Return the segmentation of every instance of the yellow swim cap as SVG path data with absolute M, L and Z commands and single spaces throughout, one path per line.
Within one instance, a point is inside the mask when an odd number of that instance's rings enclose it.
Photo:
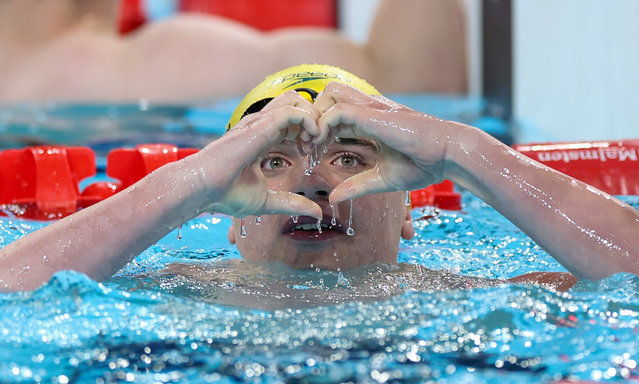
M 274 98 L 290 90 L 294 90 L 313 103 L 318 93 L 322 91 L 329 82 L 340 82 L 354 87 L 367 94 L 374 95 L 380 94 L 375 88 L 364 80 L 348 72 L 334 66 L 315 64 L 303 64 L 285 69 L 269 76 L 245 96 L 233 113 L 227 125 L 227 131 L 237 124 L 244 115 L 257 112 Z

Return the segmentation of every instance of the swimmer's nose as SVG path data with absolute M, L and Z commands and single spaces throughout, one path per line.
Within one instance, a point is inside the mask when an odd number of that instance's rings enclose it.
M 325 190 L 318 190 L 313 193 L 309 194 L 306 193 L 308 192 L 300 191 L 296 192 L 296 194 L 307 197 L 311 197 L 313 196 L 323 198 L 328 198 L 329 192 Z
M 331 184 L 326 180 L 315 172 L 308 176 L 306 175 L 301 176 L 296 189 L 294 189 L 295 193 L 310 199 L 327 200 L 331 190 L 333 189 Z

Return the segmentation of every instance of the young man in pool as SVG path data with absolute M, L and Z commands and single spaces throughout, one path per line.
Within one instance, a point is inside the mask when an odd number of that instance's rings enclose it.
M 297 268 L 348 268 L 375 263 L 396 263 L 399 238 L 413 236 L 409 212 L 404 202 L 405 191 L 423 187 L 446 178 L 471 191 L 510 219 L 578 278 L 597 279 L 619 272 L 639 273 L 639 213 L 631 207 L 602 192 L 529 159 L 476 128 L 419 113 L 379 95 L 372 86 L 346 72 L 327 66 L 300 66 L 272 75 L 246 96 L 231 119 L 228 133 L 192 156 L 160 168 L 121 193 L 22 238 L 0 250 L 0 277 L 3 290 L 30 290 L 47 281 L 58 270 L 71 269 L 85 273 L 96 280 L 107 279 L 131 259 L 185 221 L 209 210 L 236 216 L 229 236 L 245 259 L 263 262 L 281 262 Z M 322 161 L 306 176 L 310 154 Z M 539 276 L 523 276 L 516 281 L 539 280 Z M 297 223 L 290 215 L 299 215 Z M 316 229 L 318 219 L 323 230 Z

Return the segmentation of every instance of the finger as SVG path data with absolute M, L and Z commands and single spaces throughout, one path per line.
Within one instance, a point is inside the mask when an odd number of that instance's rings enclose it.
M 337 82 L 330 82 L 317 97 L 314 103 L 315 108 L 322 114 L 332 107 L 335 103 L 352 103 L 361 104 L 375 101 L 371 96 L 364 93 L 355 88 L 345 84 Z
M 296 142 L 300 131 L 300 122 L 307 120 L 315 127 L 315 123 L 308 112 L 292 107 L 288 108 L 294 108 L 297 115 L 292 124 L 290 115 L 268 112 L 259 118 L 243 120 L 235 127 L 205 149 L 212 158 L 224 157 L 228 166 L 234 169 L 246 168 L 271 147 L 285 139 Z
M 313 104 L 303 97 L 297 92 L 291 90 L 277 97 L 268 103 L 262 110 L 267 111 L 273 110 L 283 106 L 291 106 L 303 109 L 309 111 L 313 117 L 315 121 L 318 119 L 320 115 L 319 111 L 315 108 Z
M 337 82 L 333 82 L 328 84 L 322 92 L 317 97 L 314 104 L 315 107 L 322 115 L 335 104 L 342 103 L 365 105 L 370 108 L 383 109 L 395 109 L 402 106 L 381 95 L 369 95 L 349 85 Z
M 382 177 L 378 167 L 360 173 L 353 176 L 336 186 L 329 196 L 329 200 L 330 204 L 335 205 L 348 200 L 360 197 L 365 195 L 377 193 L 388 192 L 397 190 L 387 184 Z
M 322 210 L 320 206 L 312 201 L 300 195 L 290 192 L 268 190 L 266 199 L 263 210 L 259 213 L 264 214 L 282 214 L 300 216 L 308 216 L 320 219 L 322 218 Z
M 343 129 L 345 126 L 362 125 L 360 122 L 363 116 L 372 114 L 371 112 L 358 105 L 340 103 L 334 105 L 319 118 L 316 123 L 320 132 L 316 139 L 321 139 L 326 140 L 326 136 L 330 133 L 335 134 L 342 130 L 336 128 L 341 124 Z
M 370 109 L 363 106 L 341 103 L 335 105 L 320 117 L 317 122 L 318 128 L 321 132 L 334 128 L 338 129 L 340 138 L 352 135 L 359 137 L 366 137 L 387 145 L 397 151 L 404 153 L 409 153 L 413 155 L 421 150 L 419 143 L 427 143 L 436 139 L 439 131 L 447 127 L 441 126 L 436 129 L 432 129 L 437 122 L 425 122 L 423 118 L 416 116 L 417 112 L 403 112 L 399 114 L 389 111 Z
M 284 106 L 277 109 L 265 112 L 260 119 L 253 120 L 244 127 L 237 127 L 229 132 L 231 133 L 239 128 L 238 134 L 243 131 L 243 128 L 247 131 L 245 135 L 248 142 L 244 145 L 248 151 L 257 152 L 264 150 L 286 138 L 292 141 L 296 140 L 303 130 L 314 136 L 320 133 L 313 115 L 310 111 L 292 106 Z
M 269 102 L 263 107 L 262 111 L 266 111 L 271 110 L 287 105 L 293 106 L 309 110 L 309 111 L 313 108 L 313 104 L 296 92 L 292 90 L 278 96 Z

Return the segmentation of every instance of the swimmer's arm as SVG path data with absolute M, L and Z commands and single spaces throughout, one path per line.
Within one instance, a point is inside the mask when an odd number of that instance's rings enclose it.
M 639 211 L 613 197 L 526 157 L 477 128 L 419 113 L 379 96 L 369 96 L 345 85 L 331 82 L 313 104 L 322 112 L 318 125 L 325 136 L 335 128 L 342 135 L 362 135 L 380 141 L 378 166 L 347 179 L 331 192 L 330 199 L 333 204 L 366 194 L 398 190 L 410 190 L 448 179 L 477 195 L 513 222 L 578 278 L 597 279 L 621 272 L 639 273 Z
M 481 130 L 456 123 L 452 126 L 448 138 L 444 176 L 477 195 L 513 222 L 570 271 L 580 278 L 597 279 L 621 272 L 639 273 L 639 211 L 607 194 L 541 164 L 504 145 Z
M 62 270 L 77 270 L 97 280 L 107 279 L 134 257 L 178 226 L 199 214 L 211 210 L 235 216 L 278 213 L 321 217 L 321 207 L 298 194 L 268 190 L 259 165 L 259 158 L 268 148 L 286 138 L 295 141 L 303 131 L 310 137 L 319 133 L 315 123 L 316 118 L 309 103 L 294 91 L 275 99 L 258 114 L 242 120 L 235 128 L 197 153 L 176 162 L 162 166 L 129 188 L 99 203 L 32 233 L 0 250 L 0 290 L 27 290 L 35 288 L 48 281 L 55 272 Z
M 184 164 L 196 159 L 190 157 L 179 163 L 172 163 L 160 168 L 131 187 L 99 203 L 51 224 L 12 243 L 0 250 L 0 290 L 9 291 L 34 289 L 50 279 L 55 272 L 62 270 L 75 270 L 86 274 L 95 280 L 106 280 L 134 257 L 182 223 L 201 212 L 204 201 L 202 184 L 197 175 L 187 174 L 177 178 L 175 173 L 184 168 Z

